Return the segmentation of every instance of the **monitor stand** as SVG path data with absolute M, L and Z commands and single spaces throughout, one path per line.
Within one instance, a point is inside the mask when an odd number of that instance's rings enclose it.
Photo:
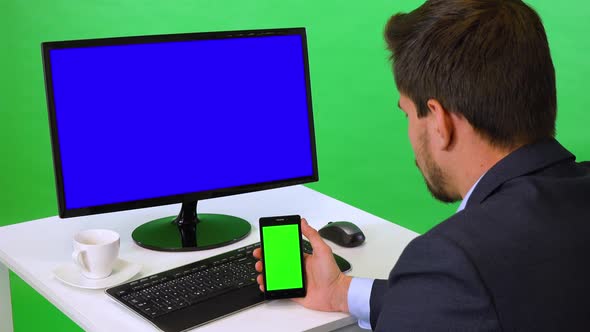
M 249 234 L 251 227 L 250 223 L 243 219 L 232 216 L 220 214 L 197 214 L 197 201 L 187 203 L 183 203 L 179 215 L 152 220 L 136 228 L 132 234 L 133 240 L 140 246 L 149 249 L 161 251 L 195 251 L 216 248 L 239 241 Z

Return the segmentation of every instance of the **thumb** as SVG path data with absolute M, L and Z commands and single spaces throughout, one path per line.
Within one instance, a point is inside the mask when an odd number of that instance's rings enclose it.
M 305 218 L 301 218 L 301 226 L 303 235 L 308 239 L 311 244 L 313 251 L 318 254 L 325 253 L 331 253 L 331 249 L 323 240 L 319 234 L 317 230 L 310 226 Z

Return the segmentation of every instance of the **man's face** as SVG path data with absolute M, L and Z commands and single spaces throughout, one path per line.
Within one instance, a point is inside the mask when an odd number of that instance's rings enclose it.
M 418 118 L 416 105 L 406 96 L 400 93 L 400 99 L 398 105 L 408 120 L 408 134 L 412 148 L 414 152 L 416 165 L 421 172 L 423 176 L 428 189 L 435 199 L 448 203 L 457 201 L 461 198 L 451 193 L 445 172 L 434 159 L 430 144 L 430 134 L 427 120 L 429 116 Z

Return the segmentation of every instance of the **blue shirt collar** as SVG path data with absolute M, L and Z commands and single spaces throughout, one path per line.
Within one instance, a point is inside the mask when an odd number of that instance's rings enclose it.
M 473 191 L 479 182 L 485 174 L 485 172 L 475 183 L 470 189 L 465 196 L 461 202 L 459 208 L 457 209 L 457 213 L 458 212 L 462 211 L 465 207 Z

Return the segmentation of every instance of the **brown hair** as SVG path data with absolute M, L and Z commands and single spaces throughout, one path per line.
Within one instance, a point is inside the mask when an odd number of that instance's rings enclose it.
M 494 145 L 508 147 L 530 142 L 555 135 L 556 103 L 555 73 L 544 28 L 538 15 L 534 10 L 519 0 L 430 0 L 409 14 L 399 13 L 391 17 L 385 28 L 385 36 L 393 63 L 395 80 L 399 91 L 407 95 L 417 105 L 419 118 L 430 113 L 426 103 L 431 97 L 437 100 L 448 110 L 462 115 L 474 128 Z

